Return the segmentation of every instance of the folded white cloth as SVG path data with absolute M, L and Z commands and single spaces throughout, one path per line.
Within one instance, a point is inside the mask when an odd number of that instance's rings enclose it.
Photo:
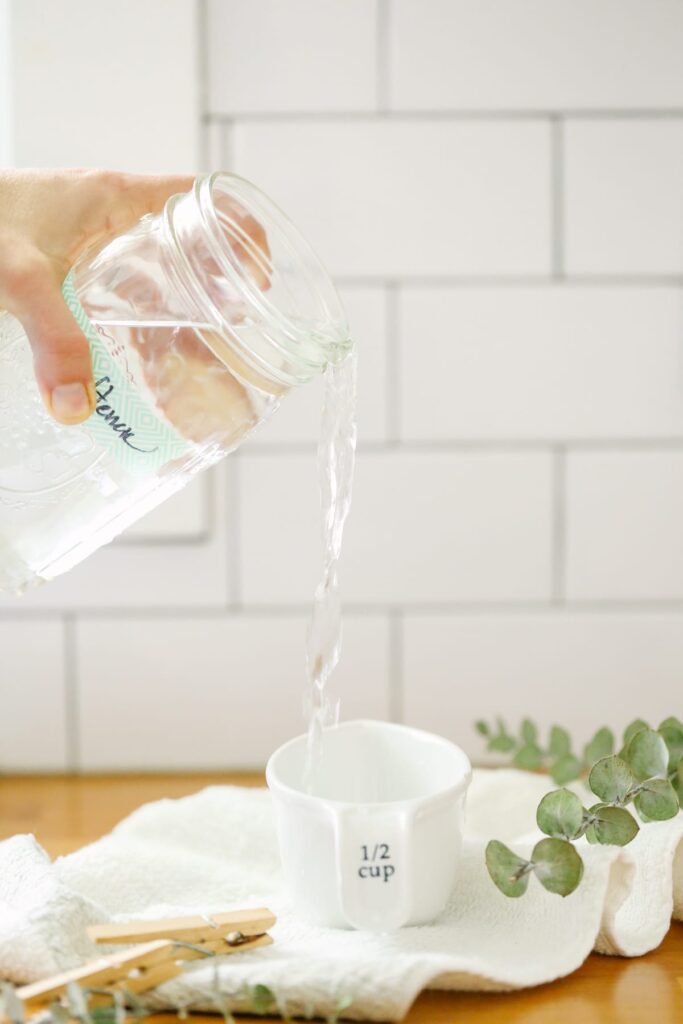
M 85 927 L 92 923 L 212 911 L 266 905 L 278 915 L 273 947 L 191 964 L 183 976 L 159 988 L 152 1004 L 160 1008 L 180 1002 L 211 1010 L 216 965 L 221 991 L 236 1000 L 243 983 L 268 985 L 288 1011 L 329 1015 L 344 996 L 353 1001 L 343 1016 L 376 1020 L 400 1019 L 423 988 L 484 990 L 509 989 L 549 982 L 576 969 L 593 949 L 631 957 L 656 947 L 667 932 L 672 915 L 683 918 L 683 814 L 668 822 L 648 824 L 626 849 L 579 844 L 587 868 L 580 888 L 566 900 L 548 893 L 532 877 L 527 894 L 519 899 L 504 898 L 489 879 L 484 862 L 484 845 L 490 837 L 500 838 L 526 853 L 540 836 L 533 827 L 537 802 L 550 787 L 547 778 L 510 770 L 476 770 L 468 800 L 467 832 L 459 878 L 447 908 L 433 925 L 382 935 L 310 927 L 295 915 L 283 892 L 270 799 L 267 791 L 215 786 L 183 799 L 162 801 L 143 806 L 100 841 L 52 863 L 32 836 L 20 835 L 0 843 L 0 976 L 20 983 L 75 966 L 103 950 L 86 939 Z

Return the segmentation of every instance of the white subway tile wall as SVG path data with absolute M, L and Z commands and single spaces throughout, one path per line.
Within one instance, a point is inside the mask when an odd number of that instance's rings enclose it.
M 142 169 L 232 168 L 268 190 L 311 239 L 339 285 L 360 354 L 358 475 L 340 574 L 346 609 L 344 654 L 333 686 L 343 714 L 388 717 L 443 732 L 482 758 L 472 720 L 502 714 L 514 725 L 525 715 L 566 725 L 582 740 L 597 726 L 682 712 L 683 646 L 683 32 L 683 4 L 670 0 L 180 0 L 161 6 L 157 0 L 96 5 L 121 19 L 106 39 L 90 6 L 71 0 L 83 28 L 73 42 L 67 25 L 30 16 L 36 0 L 9 0 L 21 63 L 11 112 L 21 121 L 8 148 L 18 165 L 91 162 Z M 209 477 L 68 575 L 21 600 L 0 598 L 2 770 L 257 768 L 276 744 L 302 729 L 305 622 L 321 564 L 315 450 L 322 392 L 320 383 L 287 398 L 270 423 Z M 156 44 L 132 63 L 129 84 L 103 101 L 102 90 L 76 91 L 72 84 L 74 47 L 98 49 L 105 64 L 119 58 L 119 38 L 134 31 L 138 15 Z M 46 59 L 54 75 L 65 62 L 59 91 L 34 95 Z M 70 102 L 69 140 L 55 133 Z

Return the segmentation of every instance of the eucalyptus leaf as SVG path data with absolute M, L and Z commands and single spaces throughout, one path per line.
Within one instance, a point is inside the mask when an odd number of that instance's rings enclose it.
M 582 770 L 582 765 L 579 759 L 572 754 L 566 754 L 551 765 L 549 770 L 551 777 L 556 784 L 563 785 L 579 777 Z
M 508 753 L 515 749 L 516 745 L 516 742 L 514 738 L 510 736 L 502 734 L 498 734 L 490 739 L 487 746 L 488 750 L 493 752 Z
M 548 751 L 551 758 L 556 761 L 564 757 L 570 753 L 571 743 L 569 733 L 564 728 L 554 725 L 551 729 L 550 733 Z
M 611 806 L 603 804 L 597 804 L 589 809 L 589 814 L 595 819 L 586 831 L 586 837 L 589 842 L 610 845 L 624 846 L 631 842 L 640 829 L 634 817 L 625 808 Z
M 117 1024 L 117 1015 L 115 1006 L 112 1004 L 93 1007 L 89 1012 L 93 1024 Z
M 513 761 L 514 766 L 520 769 L 529 770 L 535 770 L 541 766 L 543 759 L 543 751 L 534 743 L 528 743 L 520 748 L 515 754 Z
M 683 722 L 675 716 L 669 716 L 661 722 L 659 726 L 657 731 L 661 731 L 664 727 L 673 726 L 677 727 L 683 731 Z
M 641 791 L 636 795 L 634 803 L 639 814 L 644 821 L 667 820 L 676 816 L 680 808 L 677 793 L 669 780 L 653 778 L 642 783 Z
M 554 838 L 572 839 L 577 837 L 581 829 L 584 813 L 584 809 L 579 798 L 569 790 L 562 788 L 546 794 L 539 804 L 536 817 L 538 826 L 543 833 Z
M 611 730 L 607 727 L 603 727 L 597 731 L 590 741 L 584 748 L 584 760 L 587 765 L 591 766 L 599 760 L 612 754 L 614 750 L 614 736 Z
M 678 796 L 680 805 L 683 807 L 683 756 L 679 761 L 675 770 L 671 775 L 670 780 Z
M 534 872 L 541 883 L 548 891 L 564 896 L 571 894 L 578 886 L 583 875 L 583 863 L 580 856 L 572 844 L 564 839 L 552 838 L 539 840 L 531 854 Z
M 623 745 L 625 749 L 634 735 L 643 729 L 649 729 L 648 723 L 641 719 L 636 719 L 629 724 L 626 728 L 623 735 Z
M 275 994 L 265 985 L 261 984 L 257 984 L 249 988 L 249 1002 L 250 1008 L 255 1013 L 259 1015 L 264 1015 L 272 1011 L 276 1004 Z
M 483 720 L 477 720 L 475 723 L 475 727 L 478 733 L 483 736 L 487 738 L 490 734 L 490 728 L 488 724 Z
M 626 759 L 636 778 L 642 781 L 655 777 L 662 776 L 666 773 L 669 760 L 669 752 L 662 736 L 658 733 L 648 728 L 639 731 L 632 737 L 627 746 Z
M 658 731 L 667 746 L 669 756 L 668 765 L 669 773 L 675 769 L 679 760 L 683 755 L 683 726 L 674 719 L 668 719 L 660 725 Z
M 523 895 L 527 890 L 529 878 L 530 862 L 520 857 L 498 840 L 491 840 L 486 847 L 485 855 L 487 868 L 494 883 L 503 894 L 509 897 L 518 897 Z
M 590 789 L 604 803 L 623 803 L 628 795 L 635 781 L 633 773 L 627 763 L 615 754 L 601 759 L 594 765 L 590 773 L 588 781 Z
M 537 744 L 538 732 L 537 728 L 534 722 L 527 718 L 522 721 L 520 732 L 520 737 L 523 744 L 528 746 Z

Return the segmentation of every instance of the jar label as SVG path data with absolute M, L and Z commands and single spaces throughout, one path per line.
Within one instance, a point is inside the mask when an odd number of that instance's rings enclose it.
M 132 373 L 125 374 L 116 358 L 117 349 L 125 365 L 125 351 L 121 343 L 89 319 L 75 292 L 72 272 L 68 273 L 62 288 L 65 300 L 90 345 L 96 393 L 96 410 L 84 425 L 95 441 L 128 471 L 141 474 L 153 472 L 167 462 L 183 455 L 192 447 L 170 425 L 166 424 L 137 390 Z

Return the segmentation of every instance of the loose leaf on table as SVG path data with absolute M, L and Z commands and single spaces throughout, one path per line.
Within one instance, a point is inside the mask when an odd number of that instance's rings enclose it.
M 569 733 L 563 728 L 555 725 L 551 728 L 549 741 L 548 752 L 551 758 L 556 761 L 570 754 L 571 744 Z
M 669 760 L 669 752 L 663 737 L 656 731 L 649 729 L 644 729 L 637 732 L 630 740 L 626 749 L 626 759 L 634 775 L 640 780 L 645 780 L 658 776 L 662 776 L 666 773 Z
M 538 826 L 542 831 L 553 838 L 572 839 L 578 837 L 583 821 L 584 809 L 578 796 L 566 789 L 562 788 L 548 793 L 539 804 L 536 818 Z
M 504 895 L 511 897 L 518 897 L 524 894 L 528 888 L 530 866 L 527 860 L 520 857 L 498 840 L 491 840 L 487 845 L 485 853 L 487 867 L 492 880 Z
M 679 810 L 679 802 L 677 794 L 671 783 L 666 779 L 653 778 L 643 782 L 640 792 L 635 796 L 634 803 L 637 810 L 643 821 L 667 820 L 676 816 Z
M 550 767 L 549 771 L 554 782 L 558 785 L 563 785 L 578 778 L 582 770 L 582 765 L 580 760 L 572 754 L 566 754 L 553 763 Z
M 521 747 L 515 754 L 513 760 L 514 766 L 520 769 L 533 771 L 541 766 L 543 759 L 543 751 L 534 743 L 528 743 Z
M 673 772 L 676 768 L 678 762 L 683 755 L 683 725 L 673 718 L 669 718 L 660 725 L 658 731 L 664 740 L 669 754 L 668 771 Z
M 612 754 L 614 750 L 614 736 L 611 730 L 607 727 L 603 727 L 596 732 L 584 749 L 584 760 L 587 765 L 591 766 L 599 760 Z
M 639 826 L 629 811 L 624 808 L 601 804 L 597 804 L 589 809 L 589 813 L 596 819 L 586 830 L 586 838 L 591 843 L 623 846 L 631 842 L 639 830 Z
M 600 760 L 594 765 L 590 773 L 588 782 L 591 790 L 604 803 L 623 803 L 628 795 L 635 782 L 634 774 L 628 764 L 622 759 L 614 754 Z
M 566 840 L 554 838 L 548 838 L 539 841 L 534 848 L 531 856 L 535 874 L 543 886 L 550 892 L 564 896 L 571 894 L 578 886 L 583 875 L 583 863 L 580 856 L 572 844 Z

